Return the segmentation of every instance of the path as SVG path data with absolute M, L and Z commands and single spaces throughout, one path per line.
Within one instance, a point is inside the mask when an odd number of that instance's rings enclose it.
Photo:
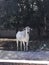
M 11 59 L 15 60 L 13 59 L 18 60 L 49 60 L 49 51 L 45 51 L 35 52 L 29 52 L 31 51 L 27 52 L 15 51 L 8 51 L 0 50 L 0 59 Z

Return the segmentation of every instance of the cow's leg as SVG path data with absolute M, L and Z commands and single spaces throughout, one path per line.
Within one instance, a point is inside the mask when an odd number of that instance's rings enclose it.
M 26 42 L 26 51 L 28 51 L 28 42 Z
M 21 40 L 20 46 L 21 52 L 22 50 L 22 42 Z
M 23 40 L 24 50 L 25 52 L 25 42 Z
M 17 52 L 18 50 L 18 39 L 17 41 Z

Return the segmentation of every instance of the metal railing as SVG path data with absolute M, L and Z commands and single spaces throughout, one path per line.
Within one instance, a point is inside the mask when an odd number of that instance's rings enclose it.
M 0 62 L 9 63 L 14 63 L 21 64 L 22 62 L 22 65 L 25 64 L 25 65 L 27 64 L 30 65 L 28 64 L 35 65 L 33 64 L 42 65 L 44 64 L 45 65 L 49 65 L 49 61 L 37 60 L 6 60 L 0 59 Z

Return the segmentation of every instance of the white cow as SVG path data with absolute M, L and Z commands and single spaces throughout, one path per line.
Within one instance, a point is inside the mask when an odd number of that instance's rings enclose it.
M 29 33 L 31 28 L 28 26 L 24 28 L 23 31 L 18 31 L 16 35 L 17 43 L 17 51 L 18 49 L 18 41 L 20 41 L 21 49 L 22 51 L 22 42 L 24 46 L 24 51 L 25 49 L 25 42 L 26 44 L 26 50 L 28 50 L 28 46 L 29 38 Z

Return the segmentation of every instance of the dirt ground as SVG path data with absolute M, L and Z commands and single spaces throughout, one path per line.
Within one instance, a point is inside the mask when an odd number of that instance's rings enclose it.
M 35 52 L 31 51 L 27 52 L 21 51 L 8 51 L 0 50 L 0 59 L 4 59 L 9 60 L 7 59 L 11 59 L 15 60 L 13 59 L 18 60 L 49 60 L 49 51 L 37 51 Z

